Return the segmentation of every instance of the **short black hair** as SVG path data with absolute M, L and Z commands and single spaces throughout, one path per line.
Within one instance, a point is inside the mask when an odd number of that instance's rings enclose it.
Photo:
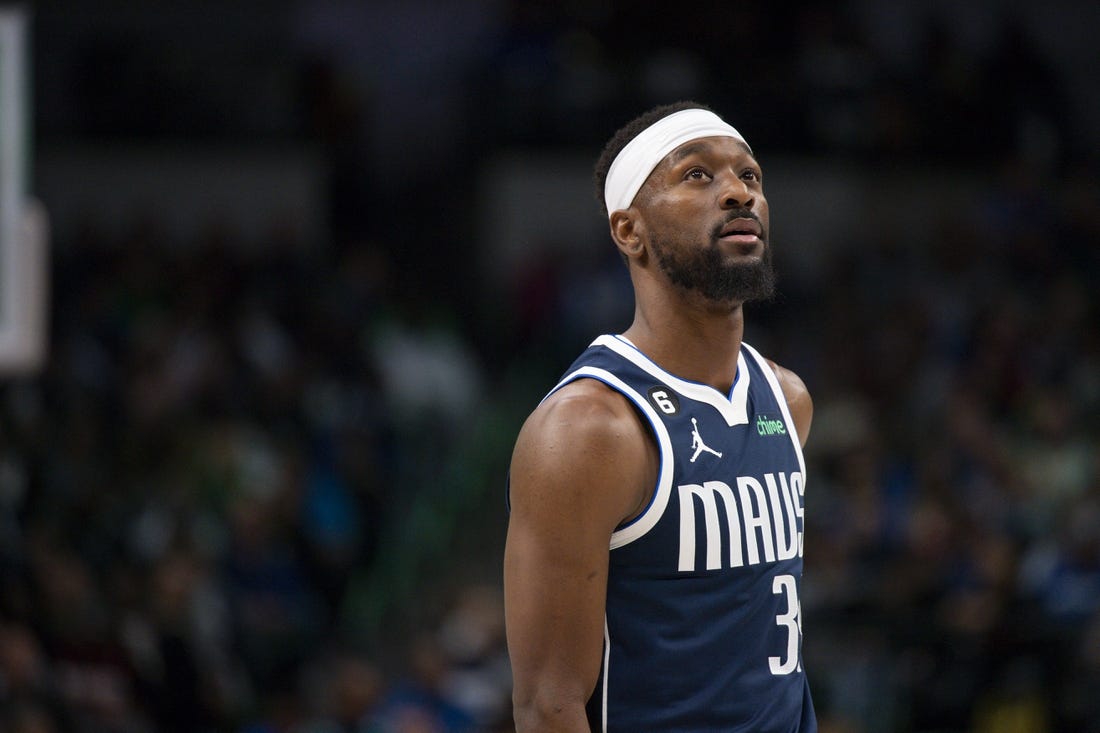
M 595 194 L 601 210 L 606 218 L 609 214 L 606 207 L 604 192 L 606 180 L 611 164 L 626 145 L 644 130 L 660 120 L 674 113 L 689 109 L 698 109 L 713 111 L 705 105 L 690 101 L 679 101 L 674 103 L 657 106 L 639 115 L 620 128 L 606 144 L 597 161 L 594 171 Z

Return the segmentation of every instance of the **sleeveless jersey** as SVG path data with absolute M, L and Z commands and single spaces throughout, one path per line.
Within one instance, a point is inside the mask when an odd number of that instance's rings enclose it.
M 617 529 L 611 537 L 603 655 L 599 681 L 587 709 L 592 731 L 635 733 L 645 731 L 788 733 L 815 733 L 817 726 L 801 657 L 800 581 L 802 573 L 805 464 L 793 422 L 774 371 L 751 346 L 743 344 L 730 394 L 668 374 L 621 336 L 600 336 L 577 360 L 554 390 L 581 377 L 599 380 L 626 396 L 648 421 L 661 456 L 658 478 L 649 506 L 635 519 Z

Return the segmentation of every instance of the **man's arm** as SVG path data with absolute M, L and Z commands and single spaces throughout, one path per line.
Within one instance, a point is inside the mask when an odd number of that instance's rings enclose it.
M 807 388 L 799 376 L 791 371 L 768 360 L 777 376 L 787 402 L 801 445 L 805 446 L 811 427 L 813 412 L 813 403 Z
M 656 453 L 636 412 L 626 399 L 598 382 L 582 379 L 563 388 L 545 401 L 526 422 L 517 440 L 510 471 L 510 514 L 504 561 L 504 580 L 507 638 L 513 673 L 513 705 L 517 732 L 589 731 L 584 706 L 594 690 L 601 663 L 610 535 L 618 525 L 646 506 L 657 472 Z

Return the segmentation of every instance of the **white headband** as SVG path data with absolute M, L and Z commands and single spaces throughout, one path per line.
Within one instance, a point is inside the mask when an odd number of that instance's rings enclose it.
M 604 196 L 608 215 L 617 210 L 628 208 L 647 178 L 665 156 L 684 143 L 700 138 L 715 136 L 732 137 L 748 145 L 738 131 L 712 112 L 696 108 L 692 108 L 673 113 L 659 120 L 632 139 L 619 153 L 610 166 L 604 187 Z

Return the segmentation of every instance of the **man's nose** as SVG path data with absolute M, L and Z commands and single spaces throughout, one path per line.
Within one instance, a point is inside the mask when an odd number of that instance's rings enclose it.
M 755 203 L 755 195 L 746 182 L 737 176 L 731 176 L 722 189 L 722 195 L 721 204 L 723 208 L 745 208 L 752 209 Z

